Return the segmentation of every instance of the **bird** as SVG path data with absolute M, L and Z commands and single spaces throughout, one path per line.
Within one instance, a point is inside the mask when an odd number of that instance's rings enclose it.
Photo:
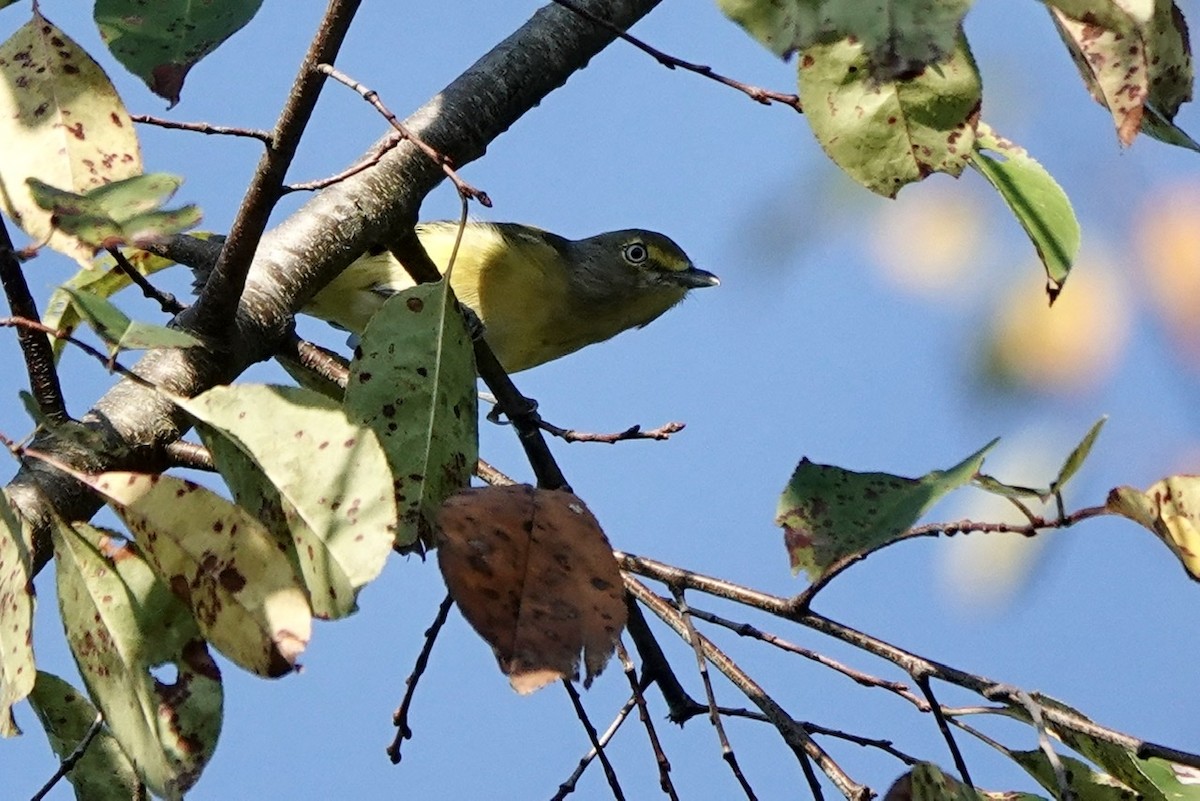
M 615 230 L 575 241 L 523 223 L 466 221 L 449 280 L 458 300 L 478 315 L 485 337 L 502 366 L 511 373 L 530 369 L 631 329 L 644 327 L 683 300 L 691 290 L 721 284 L 713 273 L 697 268 L 678 244 L 659 232 L 637 229 Z M 389 252 L 372 252 L 354 262 L 315 295 L 301 311 L 359 335 L 388 298 L 415 283 Z M 417 224 L 416 236 L 440 272 L 445 272 L 461 225 L 457 220 Z

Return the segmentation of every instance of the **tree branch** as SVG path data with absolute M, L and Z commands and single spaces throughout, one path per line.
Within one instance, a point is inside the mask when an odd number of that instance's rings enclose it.
M 209 348 L 150 351 L 133 369 L 147 381 L 188 396 L 233 379 L 252 363 L 267 358 L 289 330 L 292 313 L 374 243 L 390 240 L 390 234 L 414 223 L 423 197 L 445 177 L 440 167 L 407 141 L 385 154 L 377 164 L 321 192 L 260 240 L 235 316 L 205 338 Z M 405 126 L 460 166 L 482 156 L 487 145 L 614 40 L 612 34 L 560 7 L 545 7 L 405 121 Z M 110 443 L 101 456 L 78 455 L 76 467 L 89 470 L 124 469 L 159 470 L 166 466 L 165 447 L 189 428 L 188 417 L 163 397 L 131 382 L 121 381 L 106 393 L 83 419 Z M 26 465 L 8 487 L 22 514 L 34 524 L 34 571 L 40 570 L 50 558 L 48 501 L 69 519 L 88 519 L 100 505 L 93 495 L 74 480 L 36 462 Z M 656 7 L 658 0 L 589 0 L 584 7 L 624 28 Z M 177 323 L 187 331 L 195 328 L 195 306 L 180 315 Z

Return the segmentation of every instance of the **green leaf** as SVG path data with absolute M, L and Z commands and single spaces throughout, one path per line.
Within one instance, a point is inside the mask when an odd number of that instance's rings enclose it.
M 93 265 L 78 272 L 54 291 L 46 305 L 42 317 L 42 322 L 49 327 L 72 333 L 82 320 L 68 290 L 84 290 L 103 298 L 109 298 L 133 283 L 127 275 L 116 267 L 115 259 L 105 252 L 95 260 Z M 128 248 L 123 252 L 127 262 L 141 275 L 148 276 L 167 268 L 175 266 L 175 262 L 136 248 Z M 63 340 L 55 339 L 52 344 L 56 359 L 66 345 Z M 191 236 L 202 239 L 209 239 L 216 235 L 210 232 L 193 232 Z
M 149 4 L 135 0 L 96 0 L 94 16 L 102 38 L 118 61 L 145 82 L 152 92 L 168 100 L 172 106 L 177 102 L 189 69 L 248 23 L 258 11 L 262 0 L 209 0 L 202 2 L 187 0 L 161 0 Z
M 38 206 L 51 213 L 51 221 L 55 229 L 73 237 L 93 250 L 116 247 L 125 244 L 147 244 L 180 232 L 199 223 L 201 214 L 198 208 L 190 205 L 174 210 L 162 210 L 158 207 L 174 193 L 183 179 L 164 174 L 149 174 L 135 176 L 100 186 L 83 193 L 70 192 L 51 186 L 31 177 L 27 181 L 30 193 Z
M 107 727 L 102 727 L 87 746 L 82 756 L 65 776 L 75 789 L 75 798 L 89 801 L 128 801 L 146 796 L 146 792 L 131 762 Z M 84 694 L 57 676 L 39 670 L 33 691 L 28 699 L 47 734 L 52 750 L 62 760 L 71 755 L 84 740 L 99 714 Z
M 1140 799 L 1147 801 L 1200 801 L 1200 788 L 1196 783 L 1196 770 L 1157 758 L 1141 759 L 1131 750 L 1074 728 L 1047 721 L 1047 727 L 1056 738 L 1100 767 L 1118 781 L 1132 789 Z M 1093 723 L 1090 719 L 1065 703 L 1040 693 L 1034 693 L 1033 699 L 1042 706 L 1069 713 L 1083 721 L 1084 725 Z M 1008 714 L 1028 721 L 1028 712 L 1020 705 L 1010 705 Z
M 909 801 L 983 801 L 984 796 L 977 791 L 944 772 L 935 764 L 927 762 L 919 762 L 897 780 L 885 795 L 887 799 L 905 799 Z
M 152 571 L 140 549 L 88 524 L 57 521 L 52 530 L 59 601 L 68 641 L 89 693 L 103 712 L 107 725 L 143 781 L 156 795 L 178 799 L 194 784 L 213 753 L 220 728 L 223 697 L 219 671 L 211 657 L 191 612 Z M 151 672 L 163 664 L 175 667 L 175 680 L 168 683 Z
M 896 0 L 885 4 L 856 3 L 840 0 L 717 0 L 721 10 L 771 52 L 784 57 L 818 44 L 830 44 L 840 41 L 856 41 L 862 44 L 871 79 L 886 81 L 915 74 L 926 66 L 940 61 L 954 49 L 962 20 L 971 4 L 971 0 Z
M 5 490 L 0 492 L 0 736 L 9 737 L 21 734 L 12 715 L 12 707 L 26 697 L 33 690 L 36 672 L 32 645 L 33 614 L 35 606 L 31 552 L 32 548 L 30 533 Z
M 1112 489 L 1105 504 L 1108 510 L 1137 522 L 1156 534 L 1175 554 L 1190 577 L 1200 582 L 1200 475 L 1177 475 L 1161 479 L 1143 493 L 1132 487 L 1124 486 Z
M 121 350 L 134 350 L 161 347 L 192 347 L 202 344 L 200 340 L 184 331 L 151 324 L 132 321 L 114 305 L 106 299 L 87 291 L 74 289 L 65 286 L 61 289 L 69 296 L 81 315 L 93 329 L 109 346 L 110 352 L 114 354 Z
M 1059 755 L 1059 759 L 1063 765 L 1067 786 L 1075 793 L 1075 797 L 1089 801 L 1138 801 L 1139 796 L 1131 789 L 1107 774 L 1095 770 L 1089 764 L 1071 756 Z M 1023 768 L 1043 787 L 1056 797 L 1061 797 L 1061 789 L 1053 767 L 1043 751 L 1011 751 L 1003 750 L 1015 762 Z
M 311 614 L 306 595 L 297 582 L 290 563 L 269 531 L 249 512 L 196 484 L 169 476 L 115 472 L 93 476 L 74 474 L 102 495 L 135 536 L 151 567 L 166 585 L 192 609 L 205 639 L 236 664 L 260 676 L 277 677 L 289 673 L 311 637 Z
M 985 454 L 998 440 L 994 440 L 949 470 L 929 472 L 917 480 L 884 473 L 858 473 L 834 466 L 815 464 L 803 458 L 779 500 L 776 522 L 783 527 L 793 572 L 806 571 L 811 579 L 817 579 L 826 568 L 845 557 L 870 553 L 891 543 L 906 531 L 943 495 L 971 480 L 982 464 Z
M 959 176 L 971 158 L 981 99 L 981 81 L 964 37 L 959 37 L 957 46 L 925 71 L 903 80 L 879 81 L 869 75 L 867 54 L 861 41 L 852 40 L 808 46 L 799 62 L 798 77 L 799 92 L 812 130 L 828 155 L 855 180 L 881 195 L 893 198 L 902 187 L 938 171 Z
M 1108 418 L 1107 414 L 1096 421 L 1084 437 L 1068 456 L 1050 488 L 1052 493 L 1058 493 L 1063 487 L 1080 469 L 1090 452 L 1100 432 Z
M 985 123 L 980 123 L 971 165 L 989 181 L 1012 211 L 1034 245 L 1046 271 L 1051 303 L 1057 297 L 1077 257 L 1081 240 L 1080 227 L 1067 196 L 1046 170 L 1023 149 L 996 135 Z M 1003 161 L 984 154 L 985 150 L 1002 155 Z
M 414 286 L 389 299 L 367 325 L 351 365 L 345 403 L 348 416 L 370 427 L 380 439 L 392 471 L 400 520 L 395 542 L 401 546 L 430 541 L 437 513 L 444 500 L 467 485 L 477 462 L 477 402 L 473 350 L 463 320 L 443 282 Z
M 979 474 L 974 477 L 973 483 L 981 489 L 990 493 L 1004 497 L 1017 499 L 1030 497 L 1044 500 L 1052 493 L 1047 489 L 1040 489 L 1008 484 L 1000 481 L 992 476 L 984 474 Z
M 372 431 L 350 420 L 339 404 L 315 392 L 299 388 L 244 384 L 214 388 L 192 399 L 174 399 L 203 425 L 199 430 L 219 469 L 241 506 L 273 531 L 294 561 L 318 617 L 339 618 L 354 611 L 358 590 L 379 575 L 394 544 L 397 515 L 392 478 L 384 453 Z

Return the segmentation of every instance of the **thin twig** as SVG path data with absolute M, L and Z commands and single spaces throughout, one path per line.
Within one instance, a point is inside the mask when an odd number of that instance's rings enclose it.
M 883 548 L 900 542 L 922 537 L 936 537 L 975 533 L 1008 533 L 1031 537 L 1044 530 L 1067 528 L 1089 518 L 1113 513 L 1104 506 L 1089 507 L 1083 508 L 1069 515 L 1061 514 L 1056 519 L 1048 519 L 1035 515 L 1025 507 L 1019 504 L 1029 521 L 1025 524 L 979 522 L 966 520 L 949 523 L 940 523 L 914 527 L 883 544 L 868 551 L 849 554 L 838 559 L 822 571 L 821 575 L 791 601 L 794 609 L 801 612 L 809 607 L 816 595 L 836 577 L 850 567 Z
M 799 655 L 807 659 L 844 675 L 862 686 L 886 689 L 909 701 L 924 711 L 928 711 L 925 707 L 925 701 L 917 696 L 902 682 L 883 679 L 855 669 L 816 651 L 791 642 L 747 623 L 739 623 L 691 606 L 691 612 L 694 617 L 729 629 L 741 636 L 759 640 L 782 650 Z
M 311 42 L 271 134 L 271 145 L 260 159 L 216 264 L 194 306 L 193 332 L 203 334 L 211 332 L 221 333 L 235 315 L 252 261 L 271 214 L 282 194 L 283 182 L 317 102 L 325 77 L 315 69 L 318 63 L 334 63 L 361 0 L 330 0 Z
M 640 607 L 627 591 L 625 598 L 627 613 L 626 628 L 641 659 L 643 676 L 657 685 L 667 705 L 669 721 L 680 725 L 703 711 L 704 707 L 692 698 L 683 687 L 661 647 L 648 625 Z
M 579 694 L 569 679 L 563 679 L 562 683 L 572 703 L 578 719 L 583 727 L 603 769 L 609 786 L 615 801 L 624 801 L 625 798 L 614 769 L 597 734 L 595 727 L 591 722 L 582 704 Z
M 640 720 L 646 730 L 659 773 L 660 788 L 673 801 L 678 801 L 678 796 L 670 777 L 671 765 L 664 751 L 649 713 L 644 693 L 651 681 L 644 673 L 641 681 L 637 677 L 634 664 L 623 642 L 618 639 L 617 646 L 617 653 L 632 691 L 631 698 L 637 706 Z
M 610 444 L 632 440 L 667 440 L 672 435 L 681 431 L 685 428 L 685 424 L 680 422 L 670 422 L 657 428 L 647 430 L 643 430 L 640 425 L 634 425 L 620 432 L 610 433 L 594 433 L 582 432 L 572 429 L 564 429 L 549 423 L 539 418 L 539 428 L 569 443 L 576 442 L 590 442 Z
M 143 114 L 134 114 L 130 116 L 134 122 L 151 125 L 167 129 L 181 130 L 209 135 L 224 135 L 236 137 L 254 138 L 270 146 L 272 142 L 272 137 L 270 133 L 262 130 L 216 125 L 205 123 L 180 122 Z
M 30 383 L 30 388 L 40 412 L 49 420 L 55 422 L 66 422 L 69 418 L 62 388 L 56 368 L 51 340 L 44 333 L 19 327 L 17 335 Z M 3 287 L 11 313 L 18 318 L 37 320 L 40 316 L 18 260 L 5 222 L 0 218 L 0 283 Z
M 853 801 L 867 801 L 871 795 L 870 789 L 853 781 L 849 776 L 812 738 L 794 718 L 790 715 L 769 695 L 735 662 L 703 635 L 696 635 L 706 659 L 725 675 L 756 706 L 762 711 L 796 755 L 815 801 L 823 799 L 823 792 L 811 764 L 814 760 L 844 796 Z M 625 575 L 625 589 L 682 637 L 686 635 L 686 627 L 679 612 L 666 601 L 660 598 L 634 577 Z
M 439 606 L 433 622 L 425 632 L 425 640 L 412 671 L 406 680 L 406 690 L 400 705 L 393 716 L 393 722 L 398 731 L 392 743 L 387 747 L 386 751 L 393 764 L 398 764 L 401 759 L 400 749 L 403 740 L 412 738 L 412 732 L 409 722 L 409 712 L 418 681 L 426 669 L 433 646 L 441 629 L 445 623 L 454 601 L 448 593 Z
M 704 652 L 700 646 L 699 637 L 691 617 L 683 589 L 671 587 L 675 603 L 685 627 L 685 641 L 692 646 L 708 704 L 709 720 L 717 734 L 723 759 L 728 765 L 743 792 L 750 801 L 756 801 L 757 797 L 742 771 L 726 734 L 717 706 Z
M 53 776 L 31 797 L 31 801 L 41 801 L 54 787 L 79 761 L 84 755 L 90 745 L 101 730 L 103 726 L 104 719 L 102 713 L 98 713 L 83 738 L 73 751 L 62 761 Z
M 865 747 L 880 750 L 896 758 L 905 764 L 911 766 L 921 761 L 921 759 L 901 751 L 895 747 L 892 741 L 888 740 L 866 737 L 827 727 L 807 721 L 802 724 L 810 734 L 827 736 L 839 739 Z
M 482 459 L 478 459 L 475 471 L 475 475 L 488 484 L 492 486 L 510 486 L 518 483 L 513 479 L 506 475 L 489 463 Z
M 670 55 L 649 45 L 602 18 L 595 15 L 567 0 L 553 0 L 559 5 L 607 29 L 621 39 L 629 43 L 652 57 L 662 65 L 672 70 L 678 68 L 695 73 L 742 92 L 757 102 L 766 105 L 776 102 L 792 107 L 797 112 L 803 113 L 800 98 L 794 94 L 786 94 L 764 89 L 741 82 L 718 73 L 708 66 L 685 61 Z
M 922 672 L 913 674 L 914 681 L 924 695 L 940 731 L 950 751 L 957 770 L 963 783 L 968 787 L 974 787 L 966 762 L 951 731 L 945 715 L 933 692 L 930 680 L 927 673 Z
M 144 297 L 153 300 L 159 304 L 161 311 L 172 316 L 176 315 L 186 307 L 171 294 L 159 290 L 141 273 L 133 266 L 118 247 L 108 247 L 107 251 L 114 260 L 118 269 L 137 286 L 142 290 Z
M 324 178 L 311 181 L 285 185 L 282 189 L 286 193 L 302 191 L 316 191 L 343 181 L 377 164 L 385 154 L 397 146 L 403 137 L 396 135 L 388 138 L 374 147 L 368 154 L 349 167 L 333 175 Z
M 401 136 L 412 143 L 440 167 L 449 180 L 453 183 L 461 197 L 475 200 L 485 207 L 491 208 L 493 204 L 486 193 L 472 186 L 462 179 L 455 170 L 450 158 L 442 154 L 418 137 L 400 121 L 396 115 L 380 100 L 377 92 L 338 70 L 328 63 L 323 63 L 316 66 L 318 71 L 336 80 L 358 93 L 380 113 Z
M 1026 691 L 1017 690 L 1014 695 L 1025 707 L 1037 732 L 1039 747 L 1047 759 L 1055 776 L 1056 782 L 1060 791 L 1059 801 L 1074 801 L 1075 793 L 1070 784 L 1066 769 L 1059 755 L 1052 744 L 1040 707 Z
M 593 746 L 580 760 L 572 774 L 560 784 L 557 792 L 552 796 L 551 801 L 561 801 L 576 790 L 579 780 L 589 766 L 596 758 L 600 752 Z M 599 737 L 600 744 L 606 746 L 626 720 L 636 704 L 635 696 L 631 696 L 621 707 L 607 729 Z

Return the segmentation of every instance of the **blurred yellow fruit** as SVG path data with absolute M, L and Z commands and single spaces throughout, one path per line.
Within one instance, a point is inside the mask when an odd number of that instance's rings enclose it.
M 1193 366 L 1200 366 L 1200 186 L 1183 184 L 1160 189 L 1147 195 L 1135 219 L 1134 235 L 1140 264 L 1144 277 L 1143 284 L 1154 308 L 1163 321 L 1174 343 Z
M 978 263 L 981 234 L 979 203 L 963 184 L 931 183 L 910 187 L 902 201 L 887 203 L 876 219 L 870 233 L 869 246 L 873 260 L 881 267 L 885 276 L 898 288 L 922 295 L 936 295 L 943 300 L 949 297 L 945 290 L 967 274 L 969 268 Z M 910 195 L 915 190 L 924 190 Z
M 1075 266 L 1065 288 L 1053 307 L 1049 307 L 1043 285 L 1025 280 L 999 302 L 987 343 L 987 367 L 992 377 L 1038 391 L 1066 394 L 1096 389 L 1110 376 L 1119 362 L 1129 333 L 1130 313 L 1121 284 L 1106 259 L 1085 254 Z M 1022 275 L 1031 275 L 1036 268 L 1031 267 L 1020 270 Z

